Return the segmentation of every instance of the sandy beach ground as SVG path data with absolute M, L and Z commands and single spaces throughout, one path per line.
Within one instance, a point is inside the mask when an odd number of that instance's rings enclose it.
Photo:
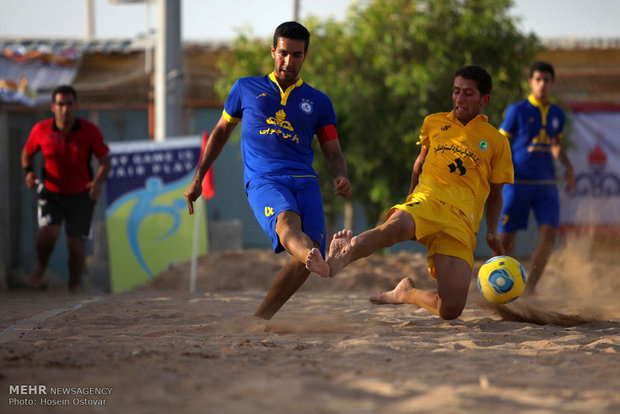
M 189 265 L 177 266 L 140 289 L 118 295 L 68 294 L 56 291 L 40 292 L 13 291 L 0 293 L 0 412 L 15 413 L 465 413 L 620 413 L 620 303 L 617 248 L 603 248 L 578 239 L 555 254 L 536 297 L 522 297 L 499 312 L 487 305 L 472 282 L 468 304 L 461 318 L 447 322 L 412 306 L 376 306 L 367 301 L 370 294 L 389 289 L 404 276 L 412 277 L 419 286 L 434 287 L 434 282 L 427 277 L 425 257 L 419 254 L 376 255 L 351 265 L 334 279 L 322 279 L 314 275 L 270 322 L 252 317 L 275 273 L 287 257 L 260 250 L 212 253 L 199 259 L 198 293 L 189 293 Z M 18 394 L 19 385 L 42 385 L 46 394 Z

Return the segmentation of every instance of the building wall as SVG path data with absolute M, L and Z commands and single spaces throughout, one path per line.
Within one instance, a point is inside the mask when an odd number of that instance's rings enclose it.
M 555 90 L 561 104 L 569 106 L 576 103 L 620 103 L 620 39 L 605 41 L 576 41 L 569 43 L 549 43 L 547 49 L 539 54 L 538 58 L 553 64 L 556 71 L 556 81 Z

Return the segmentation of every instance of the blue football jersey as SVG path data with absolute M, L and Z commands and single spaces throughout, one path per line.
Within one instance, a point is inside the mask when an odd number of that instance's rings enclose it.
M 547 183 L 555 181 L 555 173 L 551 148 L 551 138 L 561 136 L 563 131 L 565 118 L 564 113 L 559 107 L 553 104 L 544 105 L 531 95 L 528 99 L 524 99 L 510 106 L 500 127 L 500 131 L 510 139 L 514 170 L 515 183 Z
M 242 122 L 241 144 L 244 166 L 244 180 L 246 184 L 255 176 L 278 175 L 317 176 L 312 167 L 313 153 L 311 145 L 314 135 L 323 127 L 331 124 L 336 125 L 336 116 L 331 100 L 327 95 L 304 82 L 300 79 L 285 91 L 281 89 L 273 73 L 265 76 L 240 78 L 232 87 L 224 107 L 223 116 L 230 122 Z

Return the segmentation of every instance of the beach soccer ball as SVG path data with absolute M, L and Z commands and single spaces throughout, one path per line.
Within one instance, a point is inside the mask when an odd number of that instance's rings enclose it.
M 496 256 L 486 261 L 479 270 L 477 280 L 478 287 L 483 296 L 489 301 L 496 304 L 504 304 L 512 301 L 516 299 L 523 293 L 526 282 L 526 274 L 522 265 L 515 259 L 509 256 Z

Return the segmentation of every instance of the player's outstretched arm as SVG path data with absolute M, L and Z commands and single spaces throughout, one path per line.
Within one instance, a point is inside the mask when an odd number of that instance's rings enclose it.
M 207 172 L 219 155 L 231 135 L 233 130 L 237 124 L 229 122 L 225 117 L 221 117 L 210 136 L 194 177 L 185 192 L 185 196 L 188 206 L 188 210 L 190 215 L 194 213 L 193 203 L 202 193 L 202 181 Z
M 350 181 L 347 176 L 347 165 L 338 140 L 337 139 L 333 139 L 321 143 L 321 149 L 327 163 L 328 169 L 334 177 L 334 189 L 336 194 L 346 198 L 350 197 L 352 193 L 352 187 Z
M 36 185 L 38 178 L 33 168 L 33 164 L 34 156 L 28 154 L 24 148 L 21 155 L 21 163 L 25 178 L 26 184 L 29 189 L 34 189 Z
M 559 137 L 554 137 L 552 140 L 551 151 L 553 156 L 563 165 L 564 169 L 564 182 L 567 192 L 572 193 L 575 187 L 575 180 L 574 171 L 571 163 L 566 154 Z
M 102 187 L 111 169 L 111 159 L 109 154 L 104 154 L 99 160 L 99 166 L 96 174 L 93 180 L 88 183 L 89 195 L 92 200 L 97 200 L 100 196 L 102 191 Z
M 420 174 L 422 173 L 423 165 L 425 161 L 428 151 L 428 147 L 422 146 L 419 154 L 414 163 L 412 170 L 412 174 L 410 188 L 408 194 L 411 194 L 414 190 L 418 183 Z
M 486 202 L 486 221 L 487 229 L 486 242 L 496 255 L 505 255 L 505 249 L 502 243 L 497 237 L 497 230 L 503 205 L 503 197 L 502 193 L 503 189 L 503 183 L 490 183 L 490 192 Z
M 350 197 L 352 193 L 352 188 L 350 180 L 344 176 L 338 176 L 333 181 L 335 192 L 336 194 L 346 198 Z

